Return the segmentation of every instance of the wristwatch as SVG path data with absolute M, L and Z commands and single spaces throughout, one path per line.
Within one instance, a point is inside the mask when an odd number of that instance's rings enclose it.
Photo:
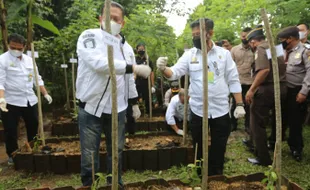
M 240 106 L 244 107 L 246 105 L 243 103 L 236 103 L 236 106 Z

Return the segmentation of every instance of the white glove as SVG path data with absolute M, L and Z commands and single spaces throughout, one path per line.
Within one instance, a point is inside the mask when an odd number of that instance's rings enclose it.
M 168 57 L 159 57 L 157 60 L 156 65 L 157 63 L 157 67 L 160 71 L 164 71 L 168 62 Z
M 154 92 L 155 94 L 156 90 L 153 86 L 151 89 L 153 94 Z
M 176 133 L 179 135 L 183 136 L 184 134 L 183 130 L 179 129 L 178 129 Z
M 4 112 L 8 112 L 8 109 L 6 108 L 7 104 L 5 99 L 4 98 L 0 98 L 0 109 Z
M 132 106 L 133 114 L 132 116 L 134 117 L 134 119 L 138 119 L 141 115 L 141 113 L 138 105 L 134 105 Z
M 245 115 L 246 114 L 243 106 L 237 106 L 234 112 L 234 116 L 236 119 L 244 117 Z
M 47 95 L 44 95 L 44 97 L 48 102 L 48 104 L 51 104 L 52 102 L 52 98 L 49 94 L 45 94 Z
M 133 72 L 138 76 L 142 76 L 140 77 L 147 78 L 151 73 L 151 68 L 149 66 L 145 65 L 134 65 L 133 70 Z

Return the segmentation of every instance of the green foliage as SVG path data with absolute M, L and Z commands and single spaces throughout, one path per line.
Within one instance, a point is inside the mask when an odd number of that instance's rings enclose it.
M 39 152 L 39 147 L 41 144 L 42 143 L 40 138 L 38 137 L 40 136 L 36 136 L 35 135 L 34 140 L 33 152 Z
M 201 184 L 201 179 L 198 174 L 197 171 L 197 170 L 202 168 L 201 167 L 202 162 L 198 160 L 197 160 L 195 164 L 188 164 L 187 167 L 183 168 L 182 167 L 182 172 L 179 176 L 180 181 L 181 181 L 186 184 L 188 184 L 192 186 L 196 186 L 200 184 Z
M 48 20 L 44 20 L 40 18 L 35 15 L 32 15 L 32 19 L 33 23 L 38 25 L 54 33 L 55 34 L 60 35 L 60 33 L 58 29 L 49 21 Z
M 264 172 L 264 173 L 266 177 L 266 178 L 261 181 L 263 182 L 261 183 L 266 184 L 266 189 L 269 190 L 273 190 L 276 188 L 274 187 L 276 180 L 277 182 L 278 177 L 272 166 L 269 166 L 269 170 Z

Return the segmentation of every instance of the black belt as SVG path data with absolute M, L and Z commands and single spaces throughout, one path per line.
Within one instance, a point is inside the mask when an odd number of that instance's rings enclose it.
M 78 106 L 83 109 L 85 108 L 86 103 L 79 100 L 78 101 Z

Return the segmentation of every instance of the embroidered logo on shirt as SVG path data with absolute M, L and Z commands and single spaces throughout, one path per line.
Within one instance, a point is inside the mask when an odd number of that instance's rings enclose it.
M 96 48 L 96 43 L 94 39 L 93 38 L 89 38 L 83 41 L 85 49 L 86 48 L 94 48 L 92 49 Z
M 11 67 L 16 67 L 16 66 L 13 62 L 8 65 Z
M 222 59 L 222 57 L 223 56 L 219 55 L 219 59 Z
M 190 63 L 193 64 L 198 64 L 200 62 L 198 62 L 196 57 L 193 57 Z
M 296 53 L 295 58 L 295 59 L 299 59 L 301 56 L 301 54 L 300 53 Z

